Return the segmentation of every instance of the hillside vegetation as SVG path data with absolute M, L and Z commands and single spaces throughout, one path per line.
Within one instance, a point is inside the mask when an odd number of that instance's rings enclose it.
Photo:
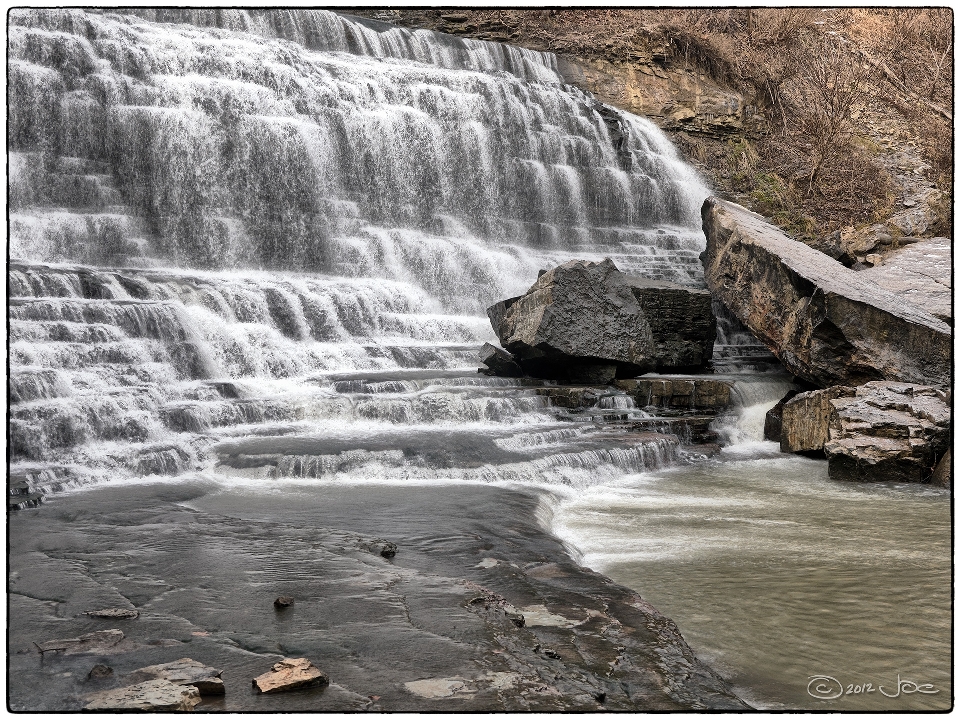
M 884 233 L 929 235 L 950 233 L 949 196 L 952 180 L 953 32 L 950 8 L 807 9 L 710 9 L 405 10 L 380 12 L 377 16 L 403 25 L 426 27 L 580 57 L 627 63 L 658 44 L 669 62 L 686 64 L 740 94 L 766 118 L 763 132 L 717 139 L 684 132 L 672 133 L 680 148 L 720 191 L 772 218 L 795 236 L 817 245 L 830 235 L 849 237 L 871 224 L 888 222 Z M 921 224 L 889 222 L 892 215 L 921 204 L 926 214 Z

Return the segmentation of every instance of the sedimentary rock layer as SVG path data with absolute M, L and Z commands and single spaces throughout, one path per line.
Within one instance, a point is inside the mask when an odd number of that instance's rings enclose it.
M 950 383 L 952 337 L 949 325 L 910 304 L 823 254 L 789 238 L 759 216 L 738 205 L 710 197 L 701 210 L 708 245 L 703 256 L 707 286 L 752 332 L 772 350 L 791 373 L 822 387 L 837 385 L 859 385 L 872 380 L 891 380 L 943 387 Z

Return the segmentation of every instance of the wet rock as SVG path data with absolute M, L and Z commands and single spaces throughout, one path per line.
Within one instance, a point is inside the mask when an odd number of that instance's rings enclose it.
M 932 387 L 892 382 L 872 382 L 857 388 L 855 397 L 841 397 L 830 401 L 834 410 L 831 414 L 829 439 L 824 445 L 831 478 L 858 481 L 881 481 L 922 482 L 930 480 L 937 463 L 950 446 L 950 408 L 939 391 Z
M 952 325 L 952 242 L 947 238 L 935 238 L 894 251 L 885 257 L 883 264 L 863 271 L 860 276 L 869 279 L 884 289 L 895 294 L 903 300 Z
M 124 635 L 122 631 L 115 629 L 109 629 L 85 634 L 80 637 L 47 641 L 36 645 L 41 653 L 52 651 L 61 651 L 68 655 L 73 654 L 89 653 L 96 654 L 111 653 L 108 651 L 124 639 Z
M 600 262 L 572 261 L 548 271 L 539 278 L 525 295 L 498 303 L 488 309 L 488 315 L 502 345 L 517 357 L 524 372 L 529 375 L 573 382 L 600 384 L 619 376 L 629 377 L 650 370 L 677 371 L 700 367 L 709 360 L 716 331 L 709 293 L 705 291 L 632 277 L 620 272 L 610 259 Z
M 731 382 L 704 378 L 677 379 L 673 378 L 638 378 L 616 381 L 616 386 L 631 395 L 639 407 L 653 406 L 661 408 L 681 409 L 695 411 L 719 411 L 728 408 L 731 404 Z
M 777 404 L 766 413 L 764 425 L 764 438 L 769 441 L 780 442 L 782 430 L 782 415 L 785 404 L 798 393 L 798 390 L 790 390 Z
M 489 343 L 485 343 L 480 349 L 479 358 L 480 363 L 486 366 L 488 370 L 480 370 L 487 374 L 504 377 L 519 377 L 523 375 L 522 369 L 511 354 Z
M 87 702 L 83 707 L 83 711 L 122 712 L 145 711 L 191 711 L 201 701 L 199 692 L 195 687 L 178 685 L 163 679 L 156 679 L 117 689 L 91 694 L 86 697 Z
M 277 609 L 283 609 L 288 608 L 293 606 L 295 602 L 294 598 L 290 596 L 279 596 L 274 601 L 274 607 Z
M 931 484 L 934 486 L 949 488 L 952 486 L 952 458 L 951 453 L 952 451 L 949 447 L 938 463 L 931 479 Z
M 822 388 L 837 385 L 855 386 L 872 380 L 888 380 L 944 387 L 950 383 L 953 344 L 948 324 L 909 304 L 818 251 L 790 239 L 759 216 L 735 204 L 710 197 L 701 209 L 708 246 L 702 255 L 708 288 L 777 356 L 790 372 Z
M 91 669 L 87 676 L 88 680 L 100 680 L 105 679 L 113 675 L 113 670 L 111 667 L 101 664 L 96 664 Z
M 857 393 L 853 387 L 836 386 L 827 389 L 811 391 L 798 394 L 785 402 L 782 408 L 781 419 L 781 429 L 779 437 L 781 452 L 820 452 L 829 437 L 830 416 L 834 410 L 831 400 L 841 397 L 853 397 Z
M 330 683 L 327 675 L 316 667 L 306 658 L 291 659 L 287 658 L 273 665 L 271 670 L 253 679 L 253 685 L 260 693 L 273 693 L 319 686 L 325 686 Z
M 398 551 L 398 547 L 395 543 L 380 539 L 369 539 L 371 540 L 361 541 L 361 547 L 367 551 L 387 559 L 393 558 Z
M 139 611 L 134 609 L 118 608 L 109 608 L 107 609 L 95 610 L 83 612 L 84 615 L 100 618 L 111 619 L 134 619 L 139 617 Z
M 224 684 L 221 678 L 222 671 L 208 666 L 189 658 L 184 658 L 173 662 L 145 667 L 137 670 L 131 676 L 131 680 L 138 681 L 154 679 L 162 679 L 177 685 L 189 685 L 195 687 L 201 695 L 221 695 L 225 693 Z

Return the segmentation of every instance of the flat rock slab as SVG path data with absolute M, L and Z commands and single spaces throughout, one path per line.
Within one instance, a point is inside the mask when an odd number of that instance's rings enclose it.
M 124 634 L 121 630 L 111 629 L 84 634 L 78 637 L 56 640 L 51 640 L 36 645 L 41 653 L 52 651 L 61 651 L 66 654 L 74 654 L 87 653 L 98 654 L 111 653 L 109 650 L 121 642 L 124 638 Z
M 707 244 L 703 257 L 707 285 L 717 298 L 772 351 L 791 373 L 821 387 L 839 385 L 856 386 L 876 379 L 945 387 L 951 382 L 952 354 L 951 328 L 941 320 L 911 304 L 822 253 L 787 237 L 763 218 L 738 205 L 711 197 L 703 204 L 702 215 Z
M 860 276 L 868 279 L 913 305 L 948 323 L 952 323 L 952 241 L 947 238 L 935 238 L 908 246 L 884 257 L 883 264 L 860 272 Z
M 222 671 L 189 658 L 185 658 L 164 664 L 153 665 L 142 668 L 133 673 L 130 678 L 135 681 L 154 679 L 163 679 L 174 684 L 194 686 L 201 695 L 221 695 L 225 693 L 224 685 L 221 678 Z
M 86 697 L 87 702 L 83 707 L 84 711 L 122 712 L 165 711 L 191 711 L 201 701 L 199 692 L 194 686 L 182 686 L 163 679 L 155 679 L 127 687 L 91 694 Z
M 285 659 L 273 665 L 271 670 L 253 679 L 253 685 L 260 693 L 271 693 L 288 691 L 330 684 L 327 675 L 317 668 L 306 658 L 298 658 L 296 659 Z

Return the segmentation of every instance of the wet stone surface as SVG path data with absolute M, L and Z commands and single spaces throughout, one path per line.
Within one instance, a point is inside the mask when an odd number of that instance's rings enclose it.
M 10 612 L 18 618 L 9 635 L 9 705 L 13 710 L 66 711 L 81 709 L 86 694 L 129 687 L 144 666 L 169 664 L 185 657 L 222 672 L 224 696 L 203 696 L 197 711 L 516 711 L 671 710 L 744 707 L 724 683 L 693 656 L 674 625 L 634 593 L 570 562 L 560 543 L 536 527 L 537 496 L 490 486 L 286 485 L 281 490 L 199 481 L 105 488 L 54 498 L 43 507 L 14 515 L 10 521 Z M 81 614 L 90 607 L 129 604 L 140 610 L 139 620 L 123 622 L 128 651 L 104 654 L 39 653 L 33 644 L 83 636 L 106 621 Z M 281 660 L 307 658 L 329 676 L 330 685 L 277 694 L 257 694 L 250 681 Z M 390 560 L 362 546 L 388 536 L 401 549 Z M 279 613 L 272 605 L 276 596 L 296 596 L 296 604 Z

